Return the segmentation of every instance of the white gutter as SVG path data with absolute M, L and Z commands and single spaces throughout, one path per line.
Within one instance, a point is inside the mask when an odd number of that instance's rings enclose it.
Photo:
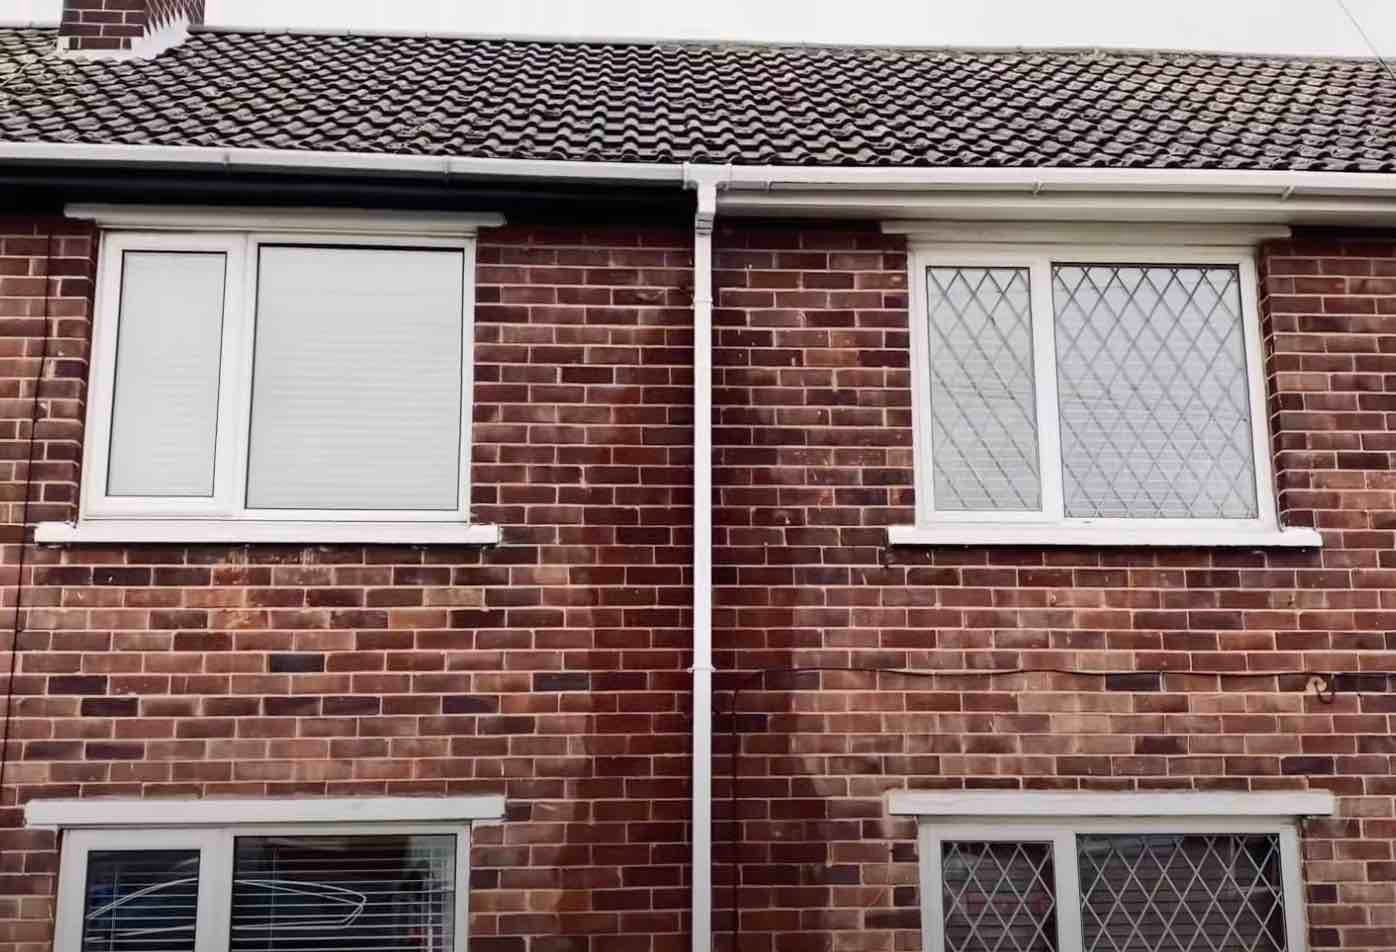
M 1033 195 L 1050 192 L 1174 193 L 1260 195 L 1288 199 L 1303 197 L 1396 199 L 1396 173 L 1207 170 L 1203 169 L 956 168 L 921 168 L 866 166 L 758 166 L 504 159 L 306 150 L 0 141 L 0 162 L 64 162 L 103 165 L 269 171 L 333 172 L 459 178 L 544 178 L 557 181 L 684 185 L 693 175 L 724 184 L 730 197 L 740 192 L 824 189 L 1025 191 Z
M 712 952 L 712 692 L 713 658 L 712 625 L 712 320 L 713 300 L 712 236 L 717 206 L 717 183 L 712 173 L 688 169 L 687 184 L 698 192 L 694 227 L 693 302 L 694 395 L 693 400 L 693 701 L 692 830 L 691 880 L 692 884 L 692 952 Z

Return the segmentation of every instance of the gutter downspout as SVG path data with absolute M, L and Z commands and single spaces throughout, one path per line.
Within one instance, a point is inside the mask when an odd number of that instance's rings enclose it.
M 717 202 L 717 178 L 710 173 L 693 175 L 685 168 L 685 183 L 698 192 L 694 226 L 693 297 L 693 363 L 694 371 L 693 426 L 693 721 L 691 920 L 692 952 L 712 952 L 712 659 L 712 315 L 713 305 L 712 238 Z

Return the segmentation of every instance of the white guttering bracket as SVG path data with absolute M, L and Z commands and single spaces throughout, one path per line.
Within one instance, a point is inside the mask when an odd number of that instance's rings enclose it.
M 435 822 L 449 823 L 497 820 L 504 816 L 505 798 L 499 795 L 438 797 L 268 798 L 183 800 L 173 799 L 77 799 L 31 800 L 25 807 L 25 827 L 32 829 L 59 830 L 86 829 L 221 827 L 232 825 L 328 824 Z
M 491 213 L 449 213 L 393 211 L 373 212 L 351 209 L 125 205 L 115 204 L 68 204 L 64 210 L 66 218 L 91 221 L 103 228 L 147 230 L 264 231 L 287 233 L 403 235 L 422 237 L 449 237 L 475 235 L 480 228 L 497 227 L 505 223 L 503 216 Z
M 888 810 L 893 815 L 944 818 L 1011 818 L 1015 821 L 1044 818 L 1167 817 L 1293 817 L 1334 815 L 1336 808 L 1335 796 L 1327 791 L 1261 792 L 1167 792 L 1145 791 L 1124 793 L 1008 791 L 965 790 L 957 791 L 895 790 L 887 794 Z

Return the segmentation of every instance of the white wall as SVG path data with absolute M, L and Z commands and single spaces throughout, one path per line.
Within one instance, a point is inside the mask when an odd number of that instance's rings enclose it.
M 489 34 L 773 40 L 840 43 L 1001 46 L 1126 46 L 1352 56 L 1370 56 L 1370 48 L 1344 13 L 1339 0 L 916 0 L 594 0 L 223 0 L 208 0 L 208 22 L 226 25 L 446 31 Z M 1396 57 L 1396 0 L 1345 0 L 1383 54 Z M 61 0 L 0 0 L 0 19 L 56 19 Z

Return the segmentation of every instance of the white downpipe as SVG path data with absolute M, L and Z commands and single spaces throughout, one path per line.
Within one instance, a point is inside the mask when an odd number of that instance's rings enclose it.
M 698 191 L 694 230 L 693 297 L 694 326 L 693 557 L 693 723 L 691 919 L 692 952 L 712 952 L 712 550 L 712 311 L 713 307 L 712 244 L 717 185 L 710 177 L 689 181 Z

